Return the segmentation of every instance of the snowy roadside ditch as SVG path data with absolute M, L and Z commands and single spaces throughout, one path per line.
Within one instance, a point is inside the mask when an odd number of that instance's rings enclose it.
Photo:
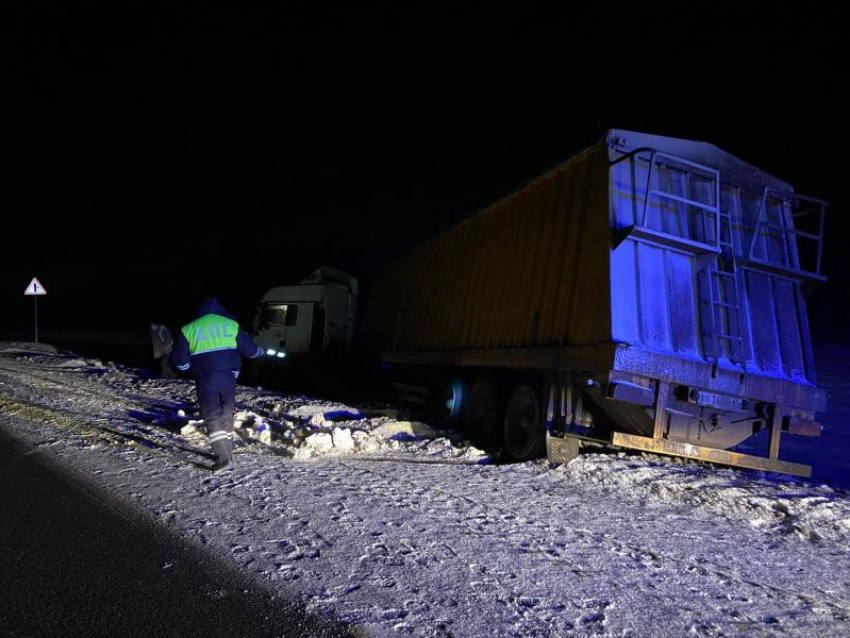
M 844 490 L 837 490 L 827 485 L 818 485 L 787 476 L 693 464 L 677 459 L 649 455 L 637 456 L 624 454 L 604 455 L 582 455 L 566 466 L 558 467 L 553 471 L 581 484 L 629 494 L 636 499 L 688 506 L 694 510 L 748 523 L 754 528 L 773 533 L 792 534 L 809 541 L 821 540 L 846 541 L 850 535 L 850 495 Z
M 791 477 L 717 467 L 653 455 L 585 453 L 567 465 L 547 469 L 578 484 L 614 491 L 640 501 L 653 501 L 686 506 L 705 513 L 747 522 L 754 528 L 793 534 L 808 540 L 846 540 L 850 535 L 850 495 L 845 491 Z M 403 459 L 414 462 L 489 464 L 494 460 L 455 432 L 435 430 L 426 423 L 399 417 L 399 409 L 388 406 L 357 407 L 339 403 L 239 386 L 234 428 L 237 451 L 263 451 L 297 461 L 308 461 L 326 458 Z M 140 370 L 59 352 L 47 345 L 33 351 L 33 344 L 0 344 L 0 352 L 27 366 L 36 380 L 39 373 L 77 373 L 84 386 L 102 386 L 122 396 L 139 398 L 150 409 L 132 414 L 155 430 L 150 433 L 206 450 L 207 437 L 194 403 L 194 382 L 146 378 Z M 176 399 L 177 409 L 163 409 Z
M 237 464 L 233 472 L 211 473 L 207 439 L 195 408 L 194 385 L 191 381 L 150 379 L 138 370 L 73 355 L 0 344 L 0 421 L 3 427 L 133 502 L 165 524 L 305 601 L 309 610 L 366 629 L 370 635 L 474 636 L 626 635 L 666 637 L 750 632 L 760 635 L 837 636 L 850 634 L 850 553 L 850 500 L 847 493 L 793 479 L 624 454 L 584 454 L 562 468 L 540 462 L 500 466 L 452 433 L 436 431 L 386 406 L 354 406 L 240 386 L 237 393 Z
M 391 458 L 400 455 L 435 461 L 487 464 L 493 461 L 490 456 L 453 432 L 436 430 L 424 423 L 400 417 L 398 409 L 387 406 L 364 408 L 276 392 L 238 386 L 234 428 L 237 448 L 249 446 L 265 447 L 273 453 L 303 461 L 325 457 L 352 455 Z M 29 366 L 30 378 L 50 384 L 63 383 L 55 373 L 76 373 L 82 388 L 107 387 L 116 397 L 134 397 L 140 408 L 131 413 L 139 422 L 161 429 L 161 435 L 202 446 L 208 441 L 203 422 L 194 405 L 194 382 L 190 380 L 165 380 L 150 378 L 144 371 L 55 351 L 49 345 L 34 351 L 25 344 L 6 344 L 0 351 Z M 38 377 L 53 373 L 53 378 Z
M 491 456 L 448 432 L 435 430 L 425 423 L 398 418 L 398 410 L 391 408 L 358 409 L 343 404 L 323 402 L 302 397 L 296 400 L 297 408 L 279 402 L 265 408 L 240 409 L 235 412 L 234 432 L 246 443 L 262 445 L 277 453 L 302 461 L 327 457 L 356 456 L 362 458 L 376 457 L 384 459 L 413 455 L 421 459 L 449 462 L 486 464 L 492 462 Z M 189 419 L 179 432 L 188 440 L 206 441 L 202 420 Z M 252 403 L 242 390 L 243 405 Z M 180 418 L 186 414 L 181 410 L 175 417 Z

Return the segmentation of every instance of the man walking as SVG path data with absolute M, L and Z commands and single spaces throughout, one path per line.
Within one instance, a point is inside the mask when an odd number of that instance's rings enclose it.
M 173 348 L 173 340 L 170 332 L 165 325 L 157 323 L 151 323 L 149 333 L 152 341 L 153 355 L 155 360 L 159 363 L 161 378 L 176 378 L 176 374 L 170 366 L 168 362 L 169 356 Z
M 175 343 L 171 356 L 171 364 L 182 372 L 192 368 L 196 383 L 196 389 L 200 410 L 206 426 L 212 448 L 217 457 L 213 470 L 227 469 L 233 464 L 232 444 L 236 378 L 241 367 L 241 357 L 256 358 L 262 355 L 263 351 L 229 314 L 217 298 L 206 298 L 198 310 L 198 318 L 184 326 Z

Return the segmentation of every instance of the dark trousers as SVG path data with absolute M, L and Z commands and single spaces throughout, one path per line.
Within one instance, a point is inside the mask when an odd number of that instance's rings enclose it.
M 166 354 L 160 357 L 161 376 L 163 378 L 176 378 L 177 376 L 174 370 L 170 367 L 168 359 L 170 355 Z
M 201 415 L 204 421 L 213 451 L 218 458 L 218 462 L 232 461 L 232 442 L 234 418 L 236 380 L 232 372 L 228 371 L 205 372 L 196 378 L 196 389 Z

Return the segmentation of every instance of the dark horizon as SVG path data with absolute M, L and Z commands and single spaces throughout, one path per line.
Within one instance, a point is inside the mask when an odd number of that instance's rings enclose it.
M 844 327 L 850 315 L 841 239 L 850 229 L 835 146 L 840 125 L 837 86 L 841 73 L 836 16 L 744 15 L 728 24 L 690 22 L 665 31 L 664 47 L 639 46 L 613 26 L 629 24 L 637 33 L 643 23 L 613 11 L 583 12 L 564 22 L 530 9 L 517 16 L 491 15 L 509 35 L 501 39 L 436 18 L 449 34 L 441 39 L 423 21 L 381 10 L 311 13 L 303 8 L 197 13 L 185 8 L 95 11 L 45 3 L 10 12 L 2 27 L 7 95 L 14 95 L 4 151 L 2 267 L 0 285 L 4 313 L 0 328 L 7 334 L 25 333 L 32 326 L 32 301 L 21 294 L 33 275 L 50 293 L 39 302 L 42 330 L 132 331 L 158 320 L 175 326 L 187 320 L 200 297 L 217 293 L 243 321 L 268 287 L 293 283 L 322 264 L 347 269 L 365 285 L 380 265 L 464 219 L 600 139 L 608 128 L 622 128 L 710 142 L 792 185 L 801 193 L 830 200 L 822 270 L 831 280 L 807 299 L 815 342 L 848 342 Z

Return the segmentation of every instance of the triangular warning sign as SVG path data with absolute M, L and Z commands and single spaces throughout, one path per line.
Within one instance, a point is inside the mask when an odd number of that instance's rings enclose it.
M 37 295 L 46 295 L 47 291 L 38 280 L 34 277 L 30 283 L 25 290 L 24 294 L 28 296 Z

